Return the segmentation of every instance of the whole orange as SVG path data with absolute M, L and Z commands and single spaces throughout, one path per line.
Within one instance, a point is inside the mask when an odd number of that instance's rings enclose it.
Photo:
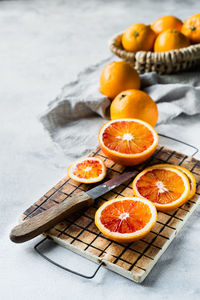
M 192 16 L 185 21 L 182 28 L 182 33 L 189 38 L 192 43 L 200 43 L 200 13 L 199 13 Z
M 158 111 L 157 106 L 156 104 L 148 94 L 142 91 L 133 89 L 128 90 L 124 91 L 123 92 L 116 96 L 112 103 L 111 102 L 110 111 L 111 119 L 113 120 L 117 119 L 130 118 L 134 118 L 139 119 L 145 121 L 150 124 L 150 125 L 155 126 L 158 119 Z
M 157 35 L 164 31 L 168 29 L 175 29 L 180 31 L 182 27 L 183 24 L 181 20 L 173 16 L 164 16 L 157 19 L 157 20 L 152 23 L 151 27 L 152 29 L 156 34 Z
M 129 89 L 139 89 L 140 87 L 140 78 L 136 70 L 128 63 L 124 61 L 119 61 L 121 62 L 113 62 L 104 67 L 101 74 L 100 79 L 100 89 L 101 93 L 112 99 L 118 94 L 124 90 Z
M 127 29 L 122 36 L 122 44 L 125 50 L 133 52 L 136 52 L 141 50 L 145 51 L 149 51 L 152 50 L 154 41 L 156 37 L 155 33 L 154 32 L 149 25 L 139 24 L 134 24 Z
M 179 31 L 172 29 L 168 29 L 157 36 L 154 46 L 154 51 L 157 52 L 163 52 L 181 48 L 188 47 L 190 44 L 190 42 L 188 38 Z

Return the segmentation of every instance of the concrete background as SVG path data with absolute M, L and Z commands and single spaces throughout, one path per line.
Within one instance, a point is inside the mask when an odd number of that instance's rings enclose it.
M 70 80 L 74 79 L 78 72 L 89 65 L 97 62 L 110 55 L 107 45 L 108 39 L 115 33 L 124 29 L 133 23 L 141 22 L 150 23 L 159 16 L 172 14 L 184 19 L 193 14 L 198 12 L 199 6 L 197 1 L 179 1 L 175 0 L 163 1 L 130 1 L 83 1 L 39 0 L 31 1 L 20 0 L 16 1 L 0 1 L 0 139 L 1 143 L 0 152 L 0 223 L 1 227 L 0 268 L 0 287 L 1 299 L 74 299 L 128 299 L 132 297 L 136 299 L 200 299 L 199 274 L 200 263 L 199 252 L 200 208 L 196 211 L 156 266 L 142 285 L 136 284 L 112 272 L 102 269 L 94 280 L 88 281 L 67 273 L 52 266 L 43 260 L 34 252 L 33 247 L 40 237 L 23 245 L 16 245 L 9 242 L 8 235 L 11 227 L 16 224 L 17 218 L 22 211 L 54 185 L 57 181 L 66 174 L 66 169 L 70 161 L 70 156 L 65 156 L 62 150 L 52 140 L 37 118 L 45 109 L 49 101 L 55 98 L 61 87 Z M 159 131 L 181 139 L 193 144 L 200 148 L 200 115 L 191 118 L 182 116 L 169 124 L 160 126 Z M 64 249 L 57 249 L 49 250 L 50 255 L 54 256 L 66 265 L 70 265 L 79 270 L 91 273 L 96 266 Z

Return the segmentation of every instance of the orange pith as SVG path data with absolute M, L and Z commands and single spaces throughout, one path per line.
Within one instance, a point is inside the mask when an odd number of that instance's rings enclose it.
M 103 152 L 110 158 L 115 161 L 121 164 L 128 165 L 134 165 L 143 162 L 151 156 L 155 150 L 158 142 L 158 137 L 154 129 L 148 124 L 140 120 L 134 119 L 117 119 L 119 120 L 114 120 L 107 123 L 101 128 L 99 135 L 99 142 Z
M 178 207 L 188 200 L 189 193 L 190 191 L 190 187 L 188 179 L 184 173 L 179 170 L 172 167 L 158 167 L 154 166 L 148 168 L 136 176 L 133 182 L 133 190 L 135 195 L 142 197 L 149 200 L 153 202 L 157 208 L 163 211 L 173 209 Z
M 106 169 L 104 163 L 98 158 L 88 157 L 88 158 L 80 160 L 81 161 L 76 162 L 69 167 L 68 170 L 68 176 L 74 180 L 81 182 L 88 183 L 97 182 L 101 180 L 105 177 L 106 173 Z
M 130 242 L 138 239 L 142 237 L 148 233 L 156 222 L 157 215 L 156 210 L 153 204 L 147 200 L 139 198 L 133 197 L 123 197 L 108 201 L 101 206 L 96 213 L 95 218 L 95 224 L 103 234 L 112 239 L 119 242 Z

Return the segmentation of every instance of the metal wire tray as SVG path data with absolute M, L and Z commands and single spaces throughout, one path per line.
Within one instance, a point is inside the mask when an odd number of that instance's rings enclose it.
M 46 237 L 43 239 L 34 247 L 38 254 L 43 257 L 47 261 L 64 270 L 87 279 L 93 279 L 102 265 L 136 282 L 142 282 L 160 257 L 164 252 L 180 229 L 196 207 L 198 203 L 200 192 L 200 162 L 192 157 L 198 153 L 198 149 L 194 146 L 174 138 L 159 134 L 159 137 L 179 143 L 194 150 L 191 156 L 183 154 L 159 145 L 154 155 L 146 162 L 142 165 L 134 167 L 136 174 L 146 167 L 158 163 L 170 163 L 182 165 L 190 170 L 196 178 L 197 182 L 197 193 L 193 198 L 181 207 L 169 213 L 158 212 L 158 221 L 152 230 L 146 237 L 139 241 L 127 245 L 114 242 L 106 238 L 95 228 L 94 222 L 94 215 L 97 208 L 104 202 L 112 198 L 120 196 L 129 196 L 132 191 L 131 186 L 132 180 L 127 183 L 122 185 L 108 195 L 99 199 L 94 206 L 85 211 L 81 211 L 56 226 L 46 233 Z M 56 262 L 47 256 L 40 250 L 40 246 L 48 240 L 52 239 L 63 246 L 98 263 L 98 266 L 92 275 L 86 275 L 66 267 Z M 33 205 L 24 212 L 23 219 L 29 218 L 41 212 L 71 196 L 81 190 L 88 190 L 90 186 L 82 184 L 77 184 L 70 179 L 65 177 Z M 94 156 L 98 156 L 104 159 L 108 169 L 108 178 L 119 174 L 125 171 L 125 167 L 115 164 L 110 160 L 98 149 L 90 155 Z

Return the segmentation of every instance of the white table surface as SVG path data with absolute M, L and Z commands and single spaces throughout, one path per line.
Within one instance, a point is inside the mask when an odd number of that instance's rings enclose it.
M 62 86 L 70 80 L 74 79 L 78 72 L 89 65 L 97 62 L 110 55 L 107 45 L 108 39 L 115 33 L 124 29 L 133 23 L 142 22 L 150 23 L 160 15 L 174 14 L 183 19 L 197 12 L 199 8 L 198 1 L 177 1 L 173 0 L 163 1 L 99 1 L 70 1 L 52 0 L 22 1 L 0 1 L 0 139 L 1 143 L 0 152 L 0 215 L 1 233 L 0 262 L 0 295 L 1 300 L 20 299 L 145 299 L 200 299 L 199 277 L 200 261 L 199 255 L 200 237 L 200 208 L 198 208 L 146 279 L 143 284 L 139 285 L 103 268 L 93 280 L 86 280 L 60 270 L 46 262 L 34 252 L 33 247 L 41 237 L 27 243 L 18 245 L 10 242 L 8 236 L 11 227 L 16 224 L 17 218 L 21 212 L 53 186 L 56 182 L 66 174 L 66 168 L 70 161 L 70 157 L 65 155 L 58 145 L 52 142 L 50 137 L 38 120 L 38 116 L 46 107 L 49 101 L 55 97 Z M 193 117 L 187 117 L 183 116 L 165 125 L 159 126 L 158 131 L 179 138 L 195 145 L 200 148 L 200 115 Z M 71 266 L 80 271 L 92 273 L 96 265 L 64 249 L 55 248 L 48 253 L 66 265 Z

